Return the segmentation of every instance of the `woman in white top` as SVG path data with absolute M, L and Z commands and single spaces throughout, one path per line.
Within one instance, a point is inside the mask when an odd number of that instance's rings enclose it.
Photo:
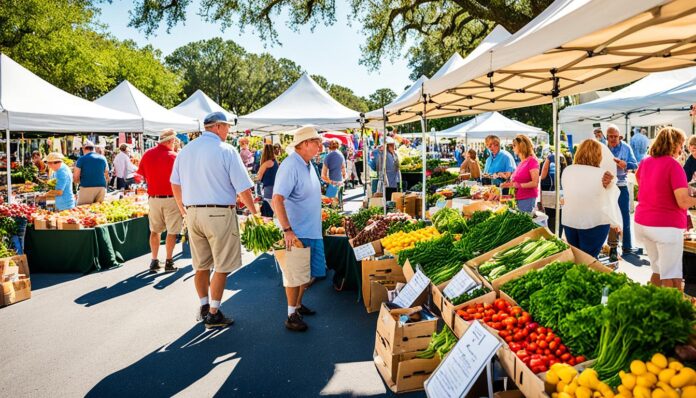
M 562 219 L 567 242 L 594 257 L 598 256 L 607 237 L 611 226 L 621 225 L 621 220 L 618 209 L 618 197 L 620 193 L 616 185 L 612 183 L 614 175 L 603 166 L 602 144 L 594 140 L 585 140 L 579 147 L 576 152 L 573 165 L 567 167 L 562 174 L 562 180 L 564 203 L 562 211 Z

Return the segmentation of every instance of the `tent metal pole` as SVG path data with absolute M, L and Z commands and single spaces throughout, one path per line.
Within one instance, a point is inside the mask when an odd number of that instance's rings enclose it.
M 7 203 L 12 204 L 11 169 L 11 161 L 10 138 L 10 130 L 6 128 L 6 160 L 7 182 Z
M 382 140 L 383 148 L 383 160 L 382 165 L 378 166 L 382 168 L 382 194 L 383 209 L 385 215 L 387 212 L 387 199 L 386 195 L 387 187 L 389 180 L 386 174 L 387 155 L 388 151 L 387 146 L 387 123 L 385 109 L 383 106 L 382 110 L 383 116 L 383 136 Z
M 422 138 L 422 211 L 421 215 L 424 220 L 427 206 L 426 195 L 426 173 L 427 169 L 426 165 L 427 159 L 427 141 L 426 143 L 427 126 L 426 113 L 427 103 L 424 98 L 423 105 L 423 111 L 421 116 Z
M 560 229 L 560 177 L 561 173 L 560 162 L 560 158 L 561 154 L 560 149 L 560 132 L 558 122 L 558 101 L 555 96 L 552 101 L 552 112 L 554 139 L 554 150 L 555 154 L 554 158 L 555 162 L 555 171 L 554 182 L 556 198 L 555 203 L 555 215 L 554 226 L 555 234 L 560 237 L 561 236 Z
M 364 114 L 360 113 L 361 135 L 362 146 L 363 158 L 362 160 L 363 164 L 363 168 L 362 175 L 364 184 L 363 185 L 363 195 L 367 196 L 367 176 L 366 172 L 367 166 L 367 152 L 365 136 L 365 123 Z
M 626 142 L 630 144 L 630 139 L 631 139 L 629 131 L 629 114 L 628 112 L 624 114 L 625 122 L 625 126 L 624 130 L 625 132 Z

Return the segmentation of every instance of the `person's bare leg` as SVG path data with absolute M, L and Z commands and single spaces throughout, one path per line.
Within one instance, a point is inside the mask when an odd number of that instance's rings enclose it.
M 210 284 L 210 270 L 201 270 L 195 272 L 194 278 L 194 282 L 198 296 L 201 298 L 208 297 L 208 293 Z
M 222 298 L 227 277 L 229 273 L 214 272 L 210 286 L 210 297 L 211 301 L 222 301 Z M 210 311 L 213 314 L 217 313 L 218 309 L 211 306 Z
M 663 283 L 662 287 L 670 287 L 675 288 L 681 291 L 683 291 L 683 282 L 681 278 L 674 278 L 672 279 L 667 279 L 662 281 Z
M 160 234 L 152 232 L 150 233 L 149 242 L 150 246 L 152 255 L 152 259 L 154 260 L 158 258 L 158 253 L 160 245 Z
M 167 260 L 172 259 L 173 255 L 173 253 L 176 243 L 176 238 L 177 238 L 176 234 L 167 234 L 166 239 L 166 258 Z
M 660 274 L 654 273 L 652 273 L 650 279 L 649 283 L 656 286 L 663 286 L 662 282 L 663 282 L 660 277 Z
M 305 284 L 298 288 L 298 294 L 297 298 L 295 302 L 295 307 L 299 308 L 302 304 L 302 298 L 305 292 L 309 286 L 309 284 Z
M 287 298 L 288 306 L 297 307 L 296 303 L 298 303 L 298 298 L 299 296 L 301 301 L 301 287 L 286 287 L 285 289 Z

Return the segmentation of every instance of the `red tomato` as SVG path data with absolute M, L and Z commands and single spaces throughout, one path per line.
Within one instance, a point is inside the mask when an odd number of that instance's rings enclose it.
M 500 320 L 500 315 L 496 313 L 492 315 L 491 318 L 493 322 L 499 322 Z
M 508 308 L 509 304 L 503 299 L 496 299 L 494 303 L 494 306 L 499 310 L 504 310 Z
M 505 337 L 505 340 L 508 344 L 512 342 L 513 341 L 513 337 L 512 336 L 509 336 Z
M 522 349 L 522 347 L 519 343 L 513 342 L 514 343 L 510 343 L 510 349 L 514 352 L 516 353 Z
M 544 355 L 548 356 L 552 354 L 552 353 L 549 349 L 545 349 L 544 351 Z
M 489 309 L 493 308 L 493 305 L 489 303 L 484 303 L 483 305 L 484 309 Z
M 577 363 L 575 358 L 573 357 L 571 357 L 568 361 L 567 363 L 572 366 L 575 366 Z
M 518 324 L 523 325 L 525 325 L 531 322 L 531 317 L 528 313 L 524 312 L 518 319 Z
M 561 352 L 561 354 L 563 354 L 567 352 L 567 347 L 565 346 L 566 345 L 560 344 L 558 348 Z
M 537 328 L 536 332 L 540 335 L 545 335 L 547 333 L 547 329 L 545 327 L 541 326 Z
M 501 330 L 502 326 L 501 322 L 500 322 L 493 321 L 490 326 L 497 330 Z
M 561 343 L 561 338 L 557 336 L 554 338 L 554 342 L 556 342 L 559 346 Z
M 581 356 L 577 356 L 575 359 L 577 363 L 581 363 L 586 361 L 586 358 L 584 356 L 580 355 Z
M 538 348 L 538 344 L 534 342 L 533 342 L 528 345 L 528 350 L 531 352 L 536 352 L 536 351 Z
M 563 353 L 560 358 L 562 362 L 566 363 L 573 357 L 568 353 Z
M 514 337 L 513 335 L 515 341 L 520 341 L 524 340 L 524 335 L 520 332 L 518 331 L 514 333 Z
M 548 343 L 544 340 L 540 340 L 542 341 L 538 341 L 538 344 L 539 348 L 543 349 L 547 349 L 548 347 Z
M 517 316 L 521 315 L 523 311 L 521 307 L 517 306 L 513 306 L 510 310 L 510 314 L 511 314 L 517 317 Z
M 555 335 L 551 332 L 549 332 L 546 337 L 546 342 L 548 343 L 554 340 L 555 339 Z
M 474 319 L 481 319 L 483 318 L 483 314 L 479 313 L 475 313 L 477 314 L 474 314 Z
M 549 349 L 554 351 L 558 348 L 558 344 L 555 340 L 548 343 L 548 345 Z
M 505 338 L 510 335 L 509 331 L 505 330 L 500 330 L 499 334 L 501 338 Z
M 475 314 L 477 311 L 475 307 L 468 307 L 466 311 L 469 314 Z
M 535 332 L 533 332 L 529 334 L 529 338 L 534 341 L 536 341 L 538 338 L 538 334 Z

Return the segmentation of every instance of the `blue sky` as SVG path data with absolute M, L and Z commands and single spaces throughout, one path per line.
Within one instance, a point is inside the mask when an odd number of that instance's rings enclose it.
M 365 40 L 356 23 L 348 27 L 347 17 L 349 10 L 344 0 L 337 0 L 336 24 L 329 26 L 318 26 L 312 33 L 307 26 L 296 33 L 288 28 L 282 16 L 275 19 L 281 45 L 265 46 L 250 27 L 243 33 L 233 29 L 228 29 L 223 32 L 219 25 L 204 22 L 198 14 L 198 1 L 193 1 L 188 11 L 185 25 L 180 24 L 167 33 L 165 27 L 161 27 L 155 36 L 147 37 L 135 29 L 127 26 L 129 18 L 128 12 L 132 7 L 132 1 L 113 0 L 111 4 L 102 1 L 100 20 L 108 26 L 108 31 L 119 39 L 132 39 L 141 45 L 150 44 L 160 49 L 165 57 L 177 48 L 189 42 L 212 38 L 218 36 L 233 40 L 252 53 L 267 52 L 278 58 L 282 57 L 291 59 L 311 74 L 318 74 L 327 78 L 330 83 L 339 84 L 350 88 L 358 95 L 367 96 L 379 88 L 387 87 L 399 94 L 410 84 L 408 67 L 404 56 L 394 60 L 384 60 L 380 70 L 369 73 L 366 67 L 359 64 L 360 54 L 360 46 Z

